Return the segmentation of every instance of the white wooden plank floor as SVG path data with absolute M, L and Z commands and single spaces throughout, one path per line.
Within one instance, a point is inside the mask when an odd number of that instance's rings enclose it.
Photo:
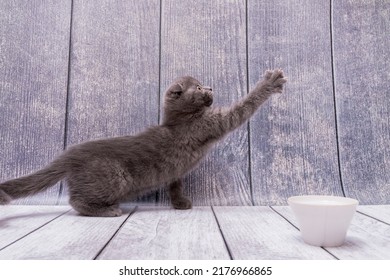
M 0 259 L 212 259 L 390 259 L 390 205 L 381 205 L 359 206 L 350 227 L 345 244 L 336 248 L 328 248 L 316 247 L 305 244 L 300 237 L 295 219 L 289 207 L 285 206 L 205 207 L 196 207 L 192 210 L 180 211 L 166 207 L 144 206 L 133 206 L 123 207 L 124 215 L 117 218 L 97 218 L 80 216 L 68 206 L 28 206 L 12 205 L 0 207 Z

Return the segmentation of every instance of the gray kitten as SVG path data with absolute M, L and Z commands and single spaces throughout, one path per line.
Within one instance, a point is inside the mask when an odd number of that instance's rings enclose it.
M 213 96 L 211 87 L 202 86 L 199 81 L 191 77 L 181 77 L 174 81 L 165 94 L 164 117 L 162 125 L 152 127 L 137 135 L 111 138 L 87 142 L 72 146 L 46 167 L 30 175 L 11 180 L 0 184 L 0 204 L 7 204 L 13 199 L 32 195 L 48 188 L 60 180 L 65 179 L 68 185 L 70 197 L 70 203 L 75 210 L 84 215 L 91 216 L 120 216 L 122 212 L 117 205 L 126 198 L 135 198 L 141 195 L 155 190 L 162 184 L 168 184 L 171 201 L 174 208 L 179 209 L 191 209 L 191 201 L 183 195 L 181 178 L 198 164 L 201 159 L 205 156 L 211 147 L 215 143 L 228 133 L 240 126 L 252 116 L 262 103 L 266 101 L 272 93 L 281 93 L 286 80 L 281 70 L 266 71 L 264 78 L 248 95 L 240 101 L 228 108 L 212 108 Z

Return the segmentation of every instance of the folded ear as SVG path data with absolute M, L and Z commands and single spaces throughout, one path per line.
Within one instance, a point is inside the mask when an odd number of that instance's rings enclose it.
M 183 90 L 182 86 L 178 83 L 177 84 L 173 84 L 169 89 L 170 94 L 173 96 L 178 97 L 182 94 Z

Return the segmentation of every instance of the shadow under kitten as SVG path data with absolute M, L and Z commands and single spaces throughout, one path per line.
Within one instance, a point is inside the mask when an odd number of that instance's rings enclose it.
M 171 202 L 175 209 L 189 209 L 192 205 L 190 200 L 183 195 L 182 177 L 196 166 L 207 153 L 214 143 L 247 121 L 264 102 L 274 93 L 281 93 L 286 80 L 281 70 L 274 70 L 265 72 L 264 77 L 246 97 L 229 107 L 225 108 L 212 108 L 213 92 L 210 87 L 202 86 L 200 82 L 189 76 L 179 78 L 174 81 L 165 93 L 164 106 L 164 117 L 161 125 L 151 127 L 137 135 L 118 137 L 86 142 L 70 147 L 46 167 L 30 175 L 7 181 L 0 184 L 0 204 L 7 204 L 13 199 L 29 196 L 49 188 L 62 179 L 67 181 L 69 192 L 69 201 L 73 208 L 81 214 L 89 216 L 119 216 L 123 213 L 118 207 L 120 202 L 125 198 L 135 198 L 141 195 L 155 190 L 162 184 L 168 183 Z

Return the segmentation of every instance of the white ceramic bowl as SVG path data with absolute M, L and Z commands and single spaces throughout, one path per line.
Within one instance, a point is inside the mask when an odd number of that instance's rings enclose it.
M 308 195 L 306 196 L 295 196 L 288 198 L 288 203 L 296 217 L 304 241 L 308 244 L 316 246 L 331 247 L 339 246 L 344 243 L 347 231 L 356 209 L 358 202 L 357 200 L 345 197 L 331 196 Z

